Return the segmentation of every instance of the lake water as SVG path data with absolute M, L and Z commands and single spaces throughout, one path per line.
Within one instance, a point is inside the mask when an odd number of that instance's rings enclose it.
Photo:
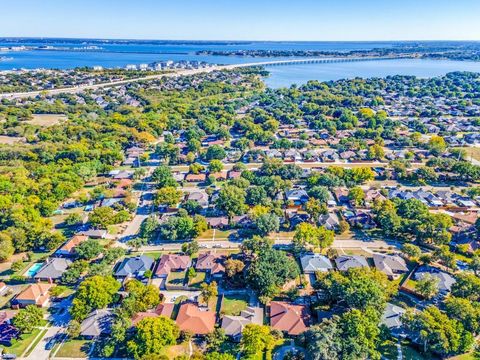
M 217 64 L 226 64 L 277 60 L 282 58 L 274 58 L 195 55 L 198 50 L 238 50 L 242 49 L 283 50 L 333 50 L 337 51 L 364 50 L 376 48 L 393 47 L 401 43 L 395 42 L 237 42 L 233 43 L 185 42 L 130 42 L 100 43 L 89 40 L 74 41 L 66 39 L 19 40 L 13 43 L 0 40 L 0 47 L 9 46 L 46 46 L 76 48 L 93 45 L 102 47 L 103 52 L 91 52 L 36 50 L 0 53 L 0 57 L 6 57 L 6 61 L 0 61 L 0 70 L 45 68 L 50 69 L 65 69 L 84 66 L 92 67 L 98 65 L 109 68 L 122 67 L 128 64 L 148 63 L 165 60 L 194 60 Z M 382 77 L 390 75 L 412 75 L 420 77 L 440 76 L 453 71 L 469 71 L 480 72 L 480 62 L 447 61 L 403 59 L 399 60 L 298 65 L 267 67 L 271 74 L 265 81 L 268 86 L 276 88 L 294 84 L 301 85 L 310 80 L 326 81 L 357 77 Z
M 445 75 L 450 72 L 461 71 L 480 72 L 480 62 L 437 60 L 405 59 L 399 60 L 373 61 L 344 63 L 307 64 L 303 65 L 274 66 L 268 67 L 267 68 L 271 75 L 264 80 L 268 86 L 274 88 L 287 87 L 293 84 L 301 85 L 310 80 L 326 81 L 344 79 L 359 77 L 365 78 L 372 77 L 385 77 L 391 75 L 410 75 L 425 78 Z

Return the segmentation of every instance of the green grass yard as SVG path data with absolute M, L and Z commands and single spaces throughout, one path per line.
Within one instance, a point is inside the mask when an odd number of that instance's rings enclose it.
M 45 332 L 48 330 L 44 330 L 37 328 L 35 328 L 32 332 L 27 334 L 23 334 L 19 337 L 15 343 L 8 347 L 3 347 L 3 351 L 4 353 L 13 354 L 17 356 L 18 357 L 22 356 L 22 355 L 32 343 L 37 335 L 41 332 Z
M 86 340 L 70 340 L 63 343 L 56 354 L 56 357 L 77 358 L 86 358 L 88 354 L 90 348 L 93 342 Z
M 241 311 L 245 309 L 248 305 L 248 296 L 240 294 L 236 295 L 226 295 L 224 298 L 222 303 L 221 314 L 226 315 L 231 315 L 235 316 L 240 314 Z
M 206 277 L 206 273 L 204 272 L 197 272 L 195 277 L 189 280 L 188 285 L 194 287 L 199 287 L 201 283 L 202 283 L 205 281 Z

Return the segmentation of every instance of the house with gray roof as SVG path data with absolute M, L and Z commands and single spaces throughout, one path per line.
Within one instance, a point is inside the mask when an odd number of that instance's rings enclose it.
M 338 270 L 341 271 L 347 271 L 352 268 L 356 268 L 367 267 L 369 266 L 367 261 L 365 257 L 361 256 L 351 255 L 341 255 L 336 258 L 335 261 Z
M 239 316 L 224 315 L 222 319 L 221 327 L 224 331 L 226 335 L 232 337 L 235 341 L 239 341 L 241 337 L 244 327 L 248 324 L 254 324 L 263 325 L 263 309 L 259 307 L 248 307 L 241 312 Z
M 381 325 L 385 325 L 390 331 L 391 335 L 395 337 L 399 337 L 404 332 L 402 320 L 402 316 L 407 312 L 404 308 L 397 306 L 391 303 L 387 303 L 380 322 Z
M 373 258 L 375 266 L 378 270 L 383 272 L 390 278 L 397 278 L 409 270 L 404 259 L 397 255 L 390 255 L 374 253 Z
M 80 332 L 81 336 L 85 337 L 90 339 L 108 335 L 111 333 L 114 316 L 110 309 L 97 309 L 88 315 L 88 317 L 81 323 Z
M 154 260 L 146 255 L 136 256 L 137 257 L 126 258 L 119 264 L 115 272 L 115 277 L 124 278 L 142 277 L 147 270 L 151 270 L 154 262 Z
M 428 274 L 438 279 L 438 284 L 439 292 L 445 295 L 446 294 L 451 291 L 452 285 L 456 282 L 455 278 L 451 275 L 434 267 L 425 265 L 420 267 L 415 271 L 414 278 L 417 281 L 422 279 Z
M 319 254 L 306 254 L 301 256 L 300 260 L 302 268 L 305 274 L 313 274 L 318 271 L 323 272 L 330 271 L 333 267 L 331 262 L 326 256 Z
M 326 229 L 331 230 L 335 230 L 339 228 L 340 222 L 340 221 L 336 213 L 326 213 L 328 214 L 323 214 L 319 216 L 318 220 L 319 224 L 325 227 Z
M 59 279 L 68 268 L 72 262 L 71 260 L 64 258 L 52 258 L 47 260 L 44 264 L 34 276 L 34 280 L 40 280 L 52 282 Z

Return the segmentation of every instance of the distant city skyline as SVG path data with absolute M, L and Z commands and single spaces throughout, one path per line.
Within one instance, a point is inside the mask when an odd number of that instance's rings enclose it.
M 236 2 L 224 0 L 179 0 L 175 1 L 153 0 L 95 0 L 71 0 L 67 2 L 59 0 L 17 0 L 4 3 L 0 15 L 0 37 L 56 37 L 122 39 L 197 40 L 306 41 L 382 41 L 421 40 L 480 40 L 480 23 L 477 16 L 480 11 L 480 0 L 422 0 L 385 1 L 379 0 L 299 0 L 295 1 L 279 0 L 244 0 Z

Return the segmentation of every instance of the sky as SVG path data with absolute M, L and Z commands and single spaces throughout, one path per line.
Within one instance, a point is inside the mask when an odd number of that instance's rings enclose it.
M 480 0 L 167 0 L 0 0 L 0 37 L 54 37 L 193 40 L 285 40 L 328 41 L 417 40 L 480 40 Z

